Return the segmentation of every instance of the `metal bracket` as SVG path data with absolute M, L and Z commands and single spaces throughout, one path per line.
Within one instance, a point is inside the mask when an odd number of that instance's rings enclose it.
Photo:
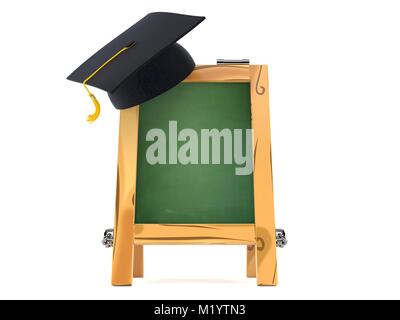
M 276 246 L 279 248 L 284 248 L 288 243 L 288 241 L 286 237 L 285 231 L 282 229 L 276 229 Z
M 114 229 L 107 229 L 106 231 L 105 229 L 104 236 L 102 242 L 103 245 L 107 248 L 112 248 L 113 246 L 114 233 Z
M 276 229 L 276 247 L 280 248 L 284 248 L 288 243 L 288 240 L 287 240 L 285 231 L 282 229 Z M 113 246 L 114 233 L 114 229 L 108 229 L 106 230 L 105 230 L 103 238 L 102 243 L 106 248 L 112 248 Z

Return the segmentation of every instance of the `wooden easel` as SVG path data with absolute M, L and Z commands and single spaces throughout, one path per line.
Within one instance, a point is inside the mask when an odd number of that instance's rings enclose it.
M 121 286 L 131 285 L 133 278 L 143 277 L 143 246 L 153 244 L 234 244 L 247 245 L 247 277 L 257 277 L 257 285 L 277 285 L 277 265 L 272 170 L 268 78 L 268 67 L 264 65 L 219 65 L 217 66 L 198 66 L 195 70 L 184 82 L 250 82 L 251 101 L 252 127 L 254 131 L 253 142 L 254 176 L 254 194 L 255 224 L 237 225 L 141 225 L 135 224 L 135 206 L 137 155 L 138 142 L 139 106 L 121 111 L 120 118 L 118 171 L 114 236 L 114 244 L 112 278 L 112 285 Z

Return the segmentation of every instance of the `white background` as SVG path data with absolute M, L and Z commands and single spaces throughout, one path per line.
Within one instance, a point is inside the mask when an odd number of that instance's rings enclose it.
M 400 298 L 400 239 L 400 49 L 399 45 L 400 9 L 396 1 L 152 1 L 37 1 L 3 1 L 0 11 L 1 46 L 0 53 L 0 298 L 125 298 L 129 299 L 246 298 L 265 299 L 290 298 Z M 250 58 L 252 63 L 269 63 L 271 111 L 277 227 L 285 227 L 289 238 L 289 247 L 278 251 L 280 284 L 277 288 L 257 287 L 254 279 L 245 279 L 245 247 L 211 246 L 145 247 L 145 278 L 136 281 L 133 287 L 117 288 L 110 287 L 111 252 L 100 245 L 103 229 L 113 226 L 117 152 L 118 114 L 103 91 L 94 91 L 103 105 L 101 118 L 91 126 L 84 121 L 93 108 L 82 86 L 64 79 L 88 57 L 143 16 L 152 11 L 167 11 L 207 16 L 206 20 L 180 41 L 200 64 L 214 64 L 217 58 Z

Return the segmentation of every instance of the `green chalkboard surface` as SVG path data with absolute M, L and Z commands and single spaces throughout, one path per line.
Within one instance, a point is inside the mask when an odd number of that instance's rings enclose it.
M 235 169 L 246 166 L 235 160 L 235 147 L 240 150 L 242 155 L 246 155 L 246 139 L 246 129 L 251 129 L 250 94 L 249 83 L 183 83 L 140 106 L 139 117 L 139 131 L 135 223 L 140 224 L 243 224 L 254 223 L 253 174 L 237 175 Z M 237 147 L 237 143 L 232 143 L 232 163 L 225 159 L 224 154 L 226 140 L 222 139 L 219 148 L 221 152 L 220 164 L 212 164 L 213 151 L 216 147 L 210 139 L 208 165 L 204 151 L 208 148 L 200 149 L 205 140 L 201 138 L 202 129 L 216 129 L 220 132 L 225 128 L 232 132 L 232 141 L 240 141 L 235 139 L 234 129 L 241 129 L 239 134 L 243 143 Z M 194 156 L 194 149 L 186 150 L 185 155 L 190 155 L 191 163 L 187 164 L 181 163 L 174 146 L 179 151 L 190 139 L 175 142 L 176 137 L 182 130 L 188 128 L 193 129 L 198 135 L 198 157 Z M 147 156 L 150 149 L 154 151 L 155 142 L 165 139 L 148 133 L 155 128 L 164 130 L 166 143 L 165 154 L 159 149 L 151 153 L 158 158 L 157 164 L 149 163 Z M 176 124 L 176 131 L 172 130 Z

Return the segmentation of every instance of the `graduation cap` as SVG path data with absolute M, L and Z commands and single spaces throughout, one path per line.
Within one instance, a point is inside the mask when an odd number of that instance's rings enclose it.
M 192 16 L 172 13 L 156 12 L 147 15 L 133 26 L 109 43 L 85 62 L 69 76 L 68 80 L 82 83 L 96 106 L 96 112 L 88 117 L 88 122 L 96 121 L 100 111 L 100 106 L 96 98 L 90 91 L 86 85 L 93 86 L 108 92 L 110 100 L 117 109 L 125 109 L 138 105 L 159 95 L 170 89 L 182 81 L 194 70 L 195 64 L 191 56 L 183 47 L 176 43 L 180 39 L 203 21 L 205 17 Z

